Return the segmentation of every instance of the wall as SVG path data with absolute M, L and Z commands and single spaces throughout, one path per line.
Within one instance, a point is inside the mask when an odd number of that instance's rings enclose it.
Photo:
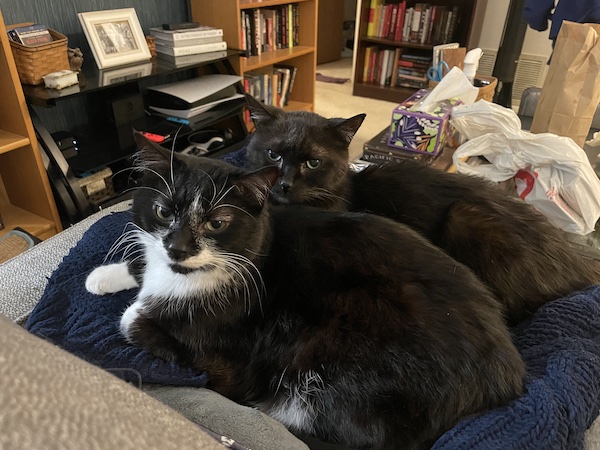
M 134 7 L 140 23 L 145 34 L 149 35 L 149 27 L 159 26 L 163 23 L 172 23 L 189 21 L 188 0 L 54 0 L 50 1 L 30 0 L 2 0 L 0 7 L 6 24 L 29 22 L 42 23 L 68 36 L 68 47 L 80 47 L 84 55 L 84 68 L 96 64 L 78 19 L 77 12 L 96 11 Z M 58 102 L 56 106 L 52 108 L 35 107 L 35 109 L 50 132 L 65 130 L 75 131 L 93 122 L 94 118 L 87 113 L 92 109 L 88 103 L 99 100 L 93 96 L 87 96 L 77 97 Z M 177 76 L 185 77 L 183 73 Z
M 80 47 L 85 54 L 93 58 L 77 16 L 79 12 L 97 11 L 133 7 L 136 11 L 139 20 L 145 34 L 149 34 L 148 27 L 160 25 L 167 22 L 185 22 L 189 18 L 187 0 L 54 0 L 50 1 L 30 0 L 2 0 L 1 5 L 2 12 L 6 24 L 25 22 L 43 23 L 67 36 L 69 40 L 69 47 Z
M 510 0 L 494 0 L 487 2 L 487 6 L 482 27 L 483 31 L 478 46 L 483 49 L 487 49 L 498 50 L 501 40 Z M 522 53 L 543 56 L 547 58 L 550 56 L 552 49 L 550 40 L 548 38 L 548 31 L 540 32 L 534 30 L 528 27 L 522 49 Z

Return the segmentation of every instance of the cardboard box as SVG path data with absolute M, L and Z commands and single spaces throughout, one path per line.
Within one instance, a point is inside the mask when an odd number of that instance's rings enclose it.
M 426 113 L 409 110 L 412 106 L 422 99 L 429 93 L 431 89 L 421 89 L 395 108 L 392 113 L 392 118 L 388 143 L 390 147 L 422 153 L 426 153 L 435 156 L 442 150 L 448 138 L 452 136 L 454 131 L 449 121 L 450 115 L 453 107 L 461 103 L 459 99 L 452 99 L 441 102 L 433 111 Z

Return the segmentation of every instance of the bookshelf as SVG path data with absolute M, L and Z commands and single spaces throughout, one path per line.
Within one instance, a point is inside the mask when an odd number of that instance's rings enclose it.
M 368 69 L 369 63 L 373 67 L 381 64 L 377 57 L 373 58 L 370 54 L 388 50 L 389 59 L 397 59 L 399 53 L 417 58 L 427 56 L 431 57 L 434 45 L 452 42 L 456 42 L 468 50 L 478 46 L 487 0 L 433 0 L 429 2 L 419 2 L 411 0 L 362 0 L 359 4 L 355 57 L 353 95 L 400 103 L 419 89 L 416 81 L 411 87 L 405 79 L 404 86 L 398 85 L 399 81 L 393 86 L 391 76 L 382 83 L 380 79 L 370 79 L 372 71 Z M 396 25 L 402 24 L 399 33 L 394 26 L 394 4 L 396 10 L 405 12 L 410 8 L 419 9 L 419 21 L 410 22 L 408 30 L 404 28 L 404 23 L 408 23 L 410 16 L 404 15 L 405 20 L 399 22 L 401 13 L 396 13 Z M 377 34 L 377 23 L 381 25 Z M 370 17 L 373 25 L 369 27 Z M 411 26 L 413 34 L 409 35 Z M 454 24 L 450 23 L 454 16 Z
M 0 237 L 18 226 L 41 239 L 47 239 L 62 230 L 61 223 L 50 185 L 39 149 L 8 39 L 2 14 L 0 11 L 0 89 L 2 93 L 2 108 L 0 108 L 0 211 L 5 227 L 0 232 Z
M 317 23 L 318 0 L 271 0 L 255 1 L 233 0 L 190 0 L 191 17 L 193 21 L 223 29 L 225 39 L 229 48 L 243 49 L 242 24 L 242 12 L 257 9 L 276 8 L 285 5 L 296 5 L 298 13 L 298 29 L 297 44 L 291 47 L 262 52 L 257 56 L 240 57 L 232 61 L 235 72 L 242 77 L 249 72 L 265 70 L 276 64 L 284 64 L 296 67 L 297 71 L 293 87 L 288 103 L 283 109 L 290 110 L 303 110 L 310 111 L 314 110 L 316 65 Z

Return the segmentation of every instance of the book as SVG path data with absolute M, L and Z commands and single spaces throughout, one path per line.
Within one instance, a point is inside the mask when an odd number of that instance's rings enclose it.
M 275 64 L 273 67 L 278 70 L 280 69 L 289 70 L 289 81 L 283 80 L 286 86 L 282 93 L 281 106 L 286 106 L 289 102 L 289 96 L 293 89 L 294 83 L 298 69 L 294 66 L 286 64 Z
M 377 19 L 376 15 L 378 11 L 378 7 L 382 0 L 371 0 L 369 8 L 369 16 L 367 28 L 367 36 L 372 37 L 376 36 L 376 26 Z
M 280 85 L 279 90 L 280 97 L 279 98 L 279 102 L 277 106 L 282 107 L 286 105 L 288 101 L 289 88 L 290 84 L 291 76 L 291 72 L 290 68 L 286 67 L 280 67 L 274 66 L 274 70 L 278 72 Z
M 222 42 L 223 40 L 222 36 L 211 36 L 209 37 L 188 39 L 184 40 L 170 41 L 155 37 L 155 44 L 170 47 L 184 47 L 205 44 L 211 43 Z
M 35 46 L 47 43 L 52 42 L 53 38 L 49 32 L 47 26 L 42 24 L 35 24 L 26 26 L 18 27 L 7 30 L 7 33 L 10 39 L 20 44 L 27 46 Z
M 397 74 L 398 66 L 400 62 L 400 58 L 403 51 L 403 49 L 399 47 L 395 49 L 394 53 L 392 69 L 391 73 L 390 86 L 394 87 L 396 86 L 397 78 Z
M 174 42 L 200 38 L 213 37 L 218 36 L 223 37 L 223 30 L 218 28 L 202 25 L 201 26 L 194 28 L 182 30 L 165 30 L 160 27 L 149 27 L 150 34 L 157 38 L 167 41 Z
M 388 63 L 390 56 L 391 50 L 387 49 L 383 50 L 382 49 L 382 53 L 380 66 L 379 73 L 379 79 L 378 81 L 380 86 L 385 86 L 386 80 L 387 75 Z
M 399 5 L 396 24 L 395 23 L 395 28 L 393 40 L 398 41 L 402 41 L 403 33 L 404 22 L 406 13 L 406 1 L 404 0 Z
M 227 44 L 223 41 L 220 42 L 212 43 L 181 47 L 175 47 L 160 45 L 156 42 L 156 49 L 157 53 L 162 53 L 173 56 L 191 55 L 211 52 L 225 50 L 227 49 Z
M 227 50 L 220 50 L 222 51 L 209 52 L 197 54 L 177 56 L 173 56 L 163 53 L 157 53 L 157 58 L 163 62 L 167 63 L 176 67 L 181 67 L 189 65 L 221 59 L 227 57 Z
M 408 159 L 416 160 L 425 164 L 432 164 L 437 158 L 429 154 L 409 151 L 388 146 L 389 126 L 388 126 L 371 139 L 367 141 L 363 144 L 363 155 L 360 159 L 378 164 L 390 161 L 400 161 Z
M 390 23 L 389 23 L 386 36 L 386 39 L 393 40 L 394 38 L 395 31 L 395 27 L 397 20 L 397 16 L 399 8 L 399 4 L 393 4 L 391 5 L 392 9 Z

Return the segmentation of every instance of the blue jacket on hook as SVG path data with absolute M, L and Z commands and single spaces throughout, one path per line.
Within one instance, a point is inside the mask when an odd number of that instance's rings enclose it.
M 557 2 L 554 0 L 526 0 L 523 13 L 525 19 L 529 26 L 535 30 L 540 31 L 545 31 L 548 27 L 548 21 L 551 21 L 549 37 L 554 43 L 556 39 L 563 21 L 564 20 L 580 23 L 600 23 L 600 0 L 561 0 Z

